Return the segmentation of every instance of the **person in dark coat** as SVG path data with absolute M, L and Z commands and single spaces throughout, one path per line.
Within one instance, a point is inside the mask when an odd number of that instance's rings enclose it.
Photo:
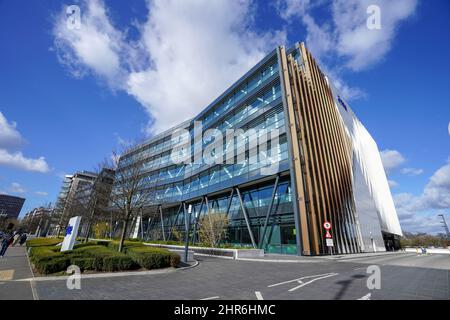
M 25 243 L 27 239 L 27 234 L 25 233 L 23 233 L 20 238 L 20 240 L 19 245 L 22 246 L 23 246 L 24 242 Z
M 14 241 L 13 236 L 11 233 L 7 233 L 3 236 L 2 245 L 2 246 L 0 250 L 0 258 L 3 258 L 8 248 L 12 243 Z

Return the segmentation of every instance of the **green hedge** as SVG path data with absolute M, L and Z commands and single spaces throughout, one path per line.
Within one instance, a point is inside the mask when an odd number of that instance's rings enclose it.
M 146 246 L 139 246 L 137 247 L 132 247 L 127 249 L 127 254 L 137 263 L 142 267 L 148 269 L 155 269 L 168 267 L 172 266 L 173 267 L 177 267 L 180 261 L 180 256 L 165 249 L 148 247 Z
M 178 255 L 170 252 L 166 249 L 149 247 L 143 245 L 139 242 L 129 241 L 125 242 L 125 253 L 121 253 L 117 252 L 119 242 L 108 243 L 106 247 L 104 242 L 100 243 L 96 241 L 76 245 L 72 251 L 60 252 L 61 246 L 43 246 L 41 241 L 38 243 L 34 243 L 30 250 L 30 260 L 38 271 L 43 274 L 48 274 L 66 271 L 68 266 L 72 265 L 76 265 L 83 271 L 89 270 L 104 271 L 119 271 L 134 270 L 140 268 L 153 269 L 178 266 L 180 259 Z
M 33 247 L 30 252 L 30 260 L 34 263 L 38 263 L 41 261 L 45 261 L 60 256 L 60 254 L 56 252 L 51 248 L 53 247 Z
M 129 249 L 127 248 L 143 246 L 142 242 L 132 241 L 126 240 L 128 241 L 124 241 L 124 246 L 123 251 L 125 252 Z M 108 244 L 108 248 L 113 249 L 111 250 L 118 251 L 119 249 L 119 247 L 120 241 L 110 241 Z
M 31 239 L 26 242 L 26 246 L 29 247 L 30 247 L 51 246 L 56 245 L 64 241 L 63 240 L 62 238 L 34 238 L 36 239 Z
M 56 257 L 54 258 L 49 260 L 41 261 L 34 265 L 38 268 L 38 269 L 40 273 L 46 274 L 50 274 L 58 272 L 67 270 L 70 264 L 70 258 L 68 257 Z
M 107 256 L 103 258 L 103 271 L 119 271 L 134 270 L 139 268 L 139 266 L 130 256 L 126 255 L 121 255 L 117 254 L 115 255 Z
M 75 257 L 70 260 L 71 265 L 75 265 L 79 267 L 82 272 L 88 270 L 95 270 L 95 259 L 91 257 Z

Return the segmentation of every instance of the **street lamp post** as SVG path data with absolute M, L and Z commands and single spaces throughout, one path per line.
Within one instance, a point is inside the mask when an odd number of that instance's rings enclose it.
M 185 237 L 185 245 L 184 258 L 184 262 L 187 263 L 188 261 L 188 257 L 189 239 L 190 221 L 191 219 L 192 205 L 189 205 L 188 210 L 188 212 L 186 212 L 186 206 L 184 202 L 183 205 L 183 206 L 185 218 L 185 224 L 186 228 Z M 189 217 L 188 215 L 189 213 Z

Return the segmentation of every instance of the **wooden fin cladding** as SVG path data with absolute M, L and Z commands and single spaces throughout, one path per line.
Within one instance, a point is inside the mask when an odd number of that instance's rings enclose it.
M 360 252 L 360 244 L 355 216 L 355 207 L 353 194 L 352 173 L 352 150 L 351 141 L 344 129 L 344 125 L 335 104 L 332 92 L 327 79 L 305 46 L 301 43 L 297 45 L 295 59 L 293 54 L 287 55 L 283 47 L 280 48 L 280 62 L 282 66 L 285 86 L 285 91 L 292 144 L 292 153 L 295 176 L 302 246 L 303 254 L 310 255 L 331 253 L 331 248 L 326 246 L 325 231 L 322 224 L 327 221 L 332 224 L 331 232 L 334 244 L 333 253 L 353 253 Z

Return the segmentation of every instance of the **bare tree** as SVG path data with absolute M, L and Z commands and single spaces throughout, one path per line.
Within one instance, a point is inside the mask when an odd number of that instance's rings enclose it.
M 117 213 L 119 219 L 122 223 L 122 227 L 119 248 L 119 252 L 122 251 L 125 238 L 127 234 L 128 228 L 131 221 L 140 214 L 142 209 L 151 205 L 154 199 L 154 192 L 146 183 L 146 177 L 144 174 L 144 167 L 142 161 L 139 160 L 126 164 L 120 161 L 120 156 L 114 152 L 112 158 L 115 163 L 116 172 L 114 185 L 110 199 L 112 205 L 112 209 Z
M 93 184 L 87 187 L 85 191 L 84 200 L 81 196 L 83 206 L 82 212 L 86 227 L 85 237 L 84 241 L 88 242 L 92 227 L 98 222 L 107 222 L 109 210 L 108 206 L 114 181 L 114 176 L 115 172 L 110 162 L 105 161 L 98 165 L 96 171 L 98 176 Z
M 199 237 L 201 242 L 207 244 L 212 247 L 214 247 L 218 245 L 222 239 L 226 237 L 226 235 L 229 223 L 229 220 L 226 214 L 216 213 L 209 213 L 201 218 L 199 222 Z

